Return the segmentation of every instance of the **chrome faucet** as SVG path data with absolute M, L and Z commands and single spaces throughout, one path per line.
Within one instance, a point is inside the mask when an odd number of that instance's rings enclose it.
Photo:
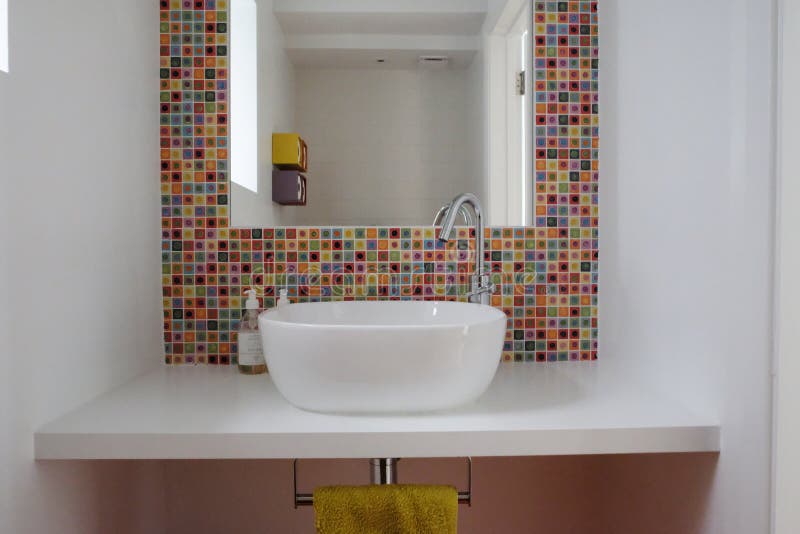
M 489 274 L 484 272 L 485 224 L 483 218 L 483 210 L 477 197 L 471 193 L 463 193 L 454 198 L 447 207 L 447 211 L 438 240 L 445 243 L 450 240 L 459 211 L 466 205 L 470 206 L 475 216 L 475 223 L 474 227 L 476 243 L 475 248 L 476 259 L 475 264 L 475 269 L 471 278 L 471 289 L 467 296 L 470 302 L 489 305 L 491 301 L 491 295 L 496 289 L 495 285 L 490 282 Z
M 438 226 L 440 225 L 451 204 L 447 203 L 440 207 L 434 218 L 432 225 L 434 226 Z M 472 216 L 468 210 L 463 205 L 459 208 L 458 213 L 463 217 L 465 226 L 470 226 L 474 225 Z

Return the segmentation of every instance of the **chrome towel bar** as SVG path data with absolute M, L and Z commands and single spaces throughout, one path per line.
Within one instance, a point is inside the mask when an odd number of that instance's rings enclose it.
M 399 460 L 398 458 L 374 458 L 370 460 L 371 474 L 371 479 L 373 484 L 393 484 L 397 483 L 396 465 Z M 293 480 L 294 508 L 301 506 L 310 506 L 314 504 L 313 494 L 307 493 L 298 493 L 297 488 L 297 465 L 298 459 L 293 459 Z M 472 462 L 471 457 L 466 457 L 467 463 L 467 484 L 468 486 L 466 491 L 458 491 L 458 500 L 459 504 L 465 504 L 471 508 L 472 486 Z

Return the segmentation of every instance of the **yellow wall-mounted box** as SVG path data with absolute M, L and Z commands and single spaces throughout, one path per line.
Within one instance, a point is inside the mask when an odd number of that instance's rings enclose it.
M 283 170 L 292 170 L 307 171 L 307 146 L 299 134 L 293 133 L 273 133 L 272 140 L 273 165 Z

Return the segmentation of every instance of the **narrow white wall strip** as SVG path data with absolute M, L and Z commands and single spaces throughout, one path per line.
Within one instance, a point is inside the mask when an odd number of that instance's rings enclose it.
M 230 159 L 231 166 L 230 175 L 233 182 L 254 192 L 258 193 L 258 112 L 258 85 L 257 80 L 258 64 L 257 6 L 255 0 L 232 0 L 230 7 L 231 26 L 230 31 L 231 48 L 230 53 L 230 138 L 231 142 Z
M 9 72 L 9 47 L 8 0 L 0 0 L 0 71 Z

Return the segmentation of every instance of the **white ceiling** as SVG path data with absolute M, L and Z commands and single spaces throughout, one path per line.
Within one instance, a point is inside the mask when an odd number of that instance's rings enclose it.
M 286 37 L 286 50 L 293 63 L 299 67 L 358 68 L 416 68 L 419 55 L 444 55 L 451 59 L 448 68 L 464 68 L 469 65 L 481 45 L 480 33 L 487 14 L 487 0 L 274 0 L 274 13 Z M 381 65 L 375 61 L 381 57 L 387 61 Z
M 459 50 L 387 50 L 365 49 L 290 49 L 286 51 L 293 64 L 299 68 L 312 68 L 319 69 L 332 68 L 355 69 L 414 69 L 418 67 L 418 59 L 420 55 L 446 55 L 449 59 L 446 69 L 464 69 L 470 65 L 476 53 L 475 51 Z M 384 59 L 385 63 L 377 63 L 378 58 Z M 420 67 L 433 69 L 437 67 Z
M 318 13 L 275 13 L 284 32 L 289 35 L 298 34 L 334 34 L 341 33 L 348 34 L 359 33 L 370 34 L 475 35 L 480 31 L 485 17 L 485 12 L 477 13 Z
M 415 12 L 424 13 L 447 12 L 487 12 L 490 1 L 494 3 L 507 1 L 506 0 L 273 0 L 273 10 L 277 13 L 299 12 L 356 13 L 402 13 Z

